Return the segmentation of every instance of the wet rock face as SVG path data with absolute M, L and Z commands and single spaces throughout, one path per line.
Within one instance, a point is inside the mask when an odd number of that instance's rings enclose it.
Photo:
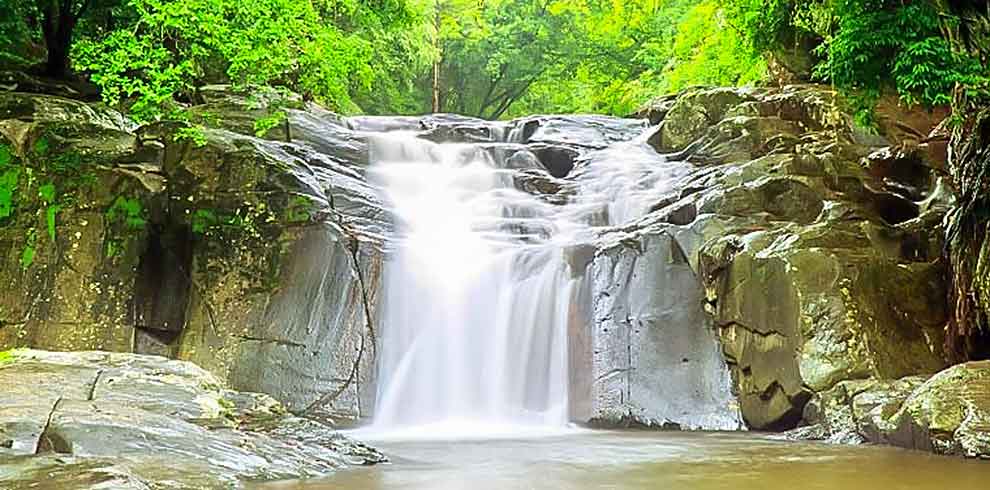
M 0 348 L 27 344 L 50 349 L 105 349 L 128 350 L 135 334 L 131 316 L 130 295 L 147 231 L 142 203 L 164 188 L 164 176 L 160 173 L 161 146 L 138 144 L 132 124 L 118 113 L 73 100 L 50 96 L 0 92 L 0 279 L 6 285 L 0 297 Z
M 674 238 L 666 234 L 650 235 L 637 240 L 613 244 L 599 250 L 592 265 L 592 310 L 594 314 L 592 328 L 592 424 L 609 426 L 640 426 L 662 428 L 721 430 L 735 430 L 742 427 L 738 409 L 732 403 L 729 376 L 708 317 L 703 310 L 703 293 L 700 283 Z
M 218 378 L 188 362 L 168 360 L 157 356 L 95 352 L 58 353 L 27 350 L 16 352 L 13 362 L 0 367 L 0 385 L 10 401 L 0 408 L 0 485 L 7 489 L 32 488 L 42 481 L 58 489 L 134 488 L 239 488 L 243 481 L 319 476 L 354 464 L 369 464 L 384 461 L 382 454 L 342 436 L 320 423 L 291 416 L 279 402 L 266 395 L 225 390 Z
M 644 229 L 686 226 L 693 230 L 692 239 L 680 244 L 705 288 L 705 300 L 729 366 L 742 415 L 752 429 L 785 429 L 801 423 L 807 401 L 849 379 L 895 379 L 911 375 L 930 375 L 947 365 L 942 350 L 947 311 L 939 224 L 951 202 L 934 168 L 929 144 L 902 140 L 903 134 L 881 127 L 881 135 L 866 138 L 842 110 L 842 101 L 828 89 L 812 85 L 770 90 L 697 89 L 660 102 L 644 114 L 661 124 L 651 142 L 658 150 L 695 164 L 696 169 L 678 183 L 679 195 L 660 203 L 639 225 Z
M 0 91 L 0 254 L 0 276 L 9 287 L 0 296 L 0 349 L 24 346 L 61 350 L 103 350 L 159 354 L 193 360 L 238 388 L 271 393 L 293 410 L 321 409 L 336 419 L 362 416 L 362 399 L 373 393 L 373 334 L 368 317 L 374 315 L 384 236 L 390 225 L 386 211 L 362 174 L 368 158 L 367 141 L 344 126 L 337 116 L 278 93 L 261 93 L 260 102 L 220 87 L 205 87 L 191 116 L 202 128 L 164 122 L 139 128 L 115 111 L 60 97 Z M 274 106 L 285 110 L 285 119 L 266 130 L 255 123 L 275 113 Z

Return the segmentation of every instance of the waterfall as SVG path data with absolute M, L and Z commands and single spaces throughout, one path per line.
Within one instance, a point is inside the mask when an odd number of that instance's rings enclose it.
M 583 393 L 572 393 L 576 378 L 568 367 L 578 349 L 587 363 L 592 355 L 589 345 L 572 345 L 575 329 L 590 333 L 592 319 L 586 313 L 592 302 L 591 254 L 583 253 L 587 260 L 574 260 L 575 250 L 594 250 L 602 233 L 642 219 L 659 200 L 669 198 L 679 178 L 690 172 L 690 164 L 664 161 L 647 143 L 644 123 L 633 121 L 606 122 L 621 128 L 605 139 L 600 120 L 582 120 L 575 133 L 559 132 L 570 139 L 564 149 L 576 154 L 573 164 L 565 179 L 553 179 L 542 169 L 549 166 L 536 155 L 545 148 L 527 145 L 532 133 L 527 123 L 510 128 L 493 124 L 489 129 L 490 140 L 477 143 L 434 143 L 417 131 L 384 128 L 378 120 L 367 122 L 371 166 L 367 176 L 393 211 L 396 223 L 384 268 L 384 292 L 381 308 L 376 402 L 371 432 L 388 432 L 415 428 L 433 436 L 500 433 L 509 431 L 567 427 L 573 415 L 575 397 L 587 398 L 591 389 L 582 385 Z M 520 182 L 535 174 L 558 192 L 535 192 Z M 691 372 L 676 375 L 687 391 L 696 389 Z M 681 325 L 692 339 L 705 330 L 700 324 Z M 728 386 L 723 364 L 717 376 L 698 375 Z M 706 339 L 712 362 L 718 362 L 717 343 Z M 597 131 L 598 145 L 586 147 L 574 142 L 594 141 L 588 128 Z
M 439 424 L 445 427 L 470 426 L 473 431 L 513 425 L 561 426 L 567 423 L 567 314 L 574 285 L 560 250 L 546 239 L 554 223 L 547 218 L 553 206 L 515 188 L 510 170 L 500 169 L 489 153 L 465 144 L 437 144 L 397 132 L 379 137 L 372 144 L 373 161 L 372 177 L 383 188 L 398 217 L 397 236 L 385 268 L 385 292 L 379 393 L 374 425 L 381 427 L 403 427 Z

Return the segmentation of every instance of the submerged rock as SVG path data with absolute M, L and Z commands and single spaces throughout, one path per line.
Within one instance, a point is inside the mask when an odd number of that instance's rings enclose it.
M 239 488 L 244 481 L 310 477 L 326 474 L 351 465 L 372 464 L 386 460 L 378 451 L 348 439 L 321 423 L 289 415 L 283 406 L 268 395 L 225 390 L 218 378 L 191 363 L 152 356 L 98 352 L 59 353 L 31 350 L 15 351 L 13 362 L 0 367 L 0 386 L 11 403 L 0 406 L 0 487 L 13 489 L 28 488 L 76 489 L 145 488 L 203 489 Z

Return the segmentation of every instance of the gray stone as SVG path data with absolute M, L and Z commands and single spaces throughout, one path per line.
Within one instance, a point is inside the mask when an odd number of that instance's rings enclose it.
M 276 401 L 268 395 L 236 392 L 223 389 L 218 378 L 191 363 L 150 356 L 90 352 L 62 353 L 27 350 L 16 352 L 14 361 L 0 368 L 0 384 L 16 395 L 16 405 L 0 409 L 0 440 L 11 442 L 10 447 L 0 451 L 0 482 L 6 488 L 27 488 L 30 482 L 38 483 L 40 472 L 52 474 L 49 480 L 63 486 L 51 488 L 174 488 L 191 489 L 238 488 L 241 481 L 317 477 L 350 465 L 385 461 L 379 452 L 344 437 L 322 423 L 292 416 Z

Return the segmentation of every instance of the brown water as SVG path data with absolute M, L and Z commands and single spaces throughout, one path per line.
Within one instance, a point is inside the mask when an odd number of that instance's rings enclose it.
M 278 490 L 428 490 L 607 489 L 652 490 L 795 490 L 834 489 L 909 490 L 990 490 L 990 461 L 972 461 L 892 448 L 865 446 L 860 447 L 779 441 L 755 434 L 626 432 L 601 431 L 519 440 L 508 439 L 453 441 L 374 441 L 393 461 L 389 464 L 346 470 L 326 479 L 257 485 L 253 489 Z

